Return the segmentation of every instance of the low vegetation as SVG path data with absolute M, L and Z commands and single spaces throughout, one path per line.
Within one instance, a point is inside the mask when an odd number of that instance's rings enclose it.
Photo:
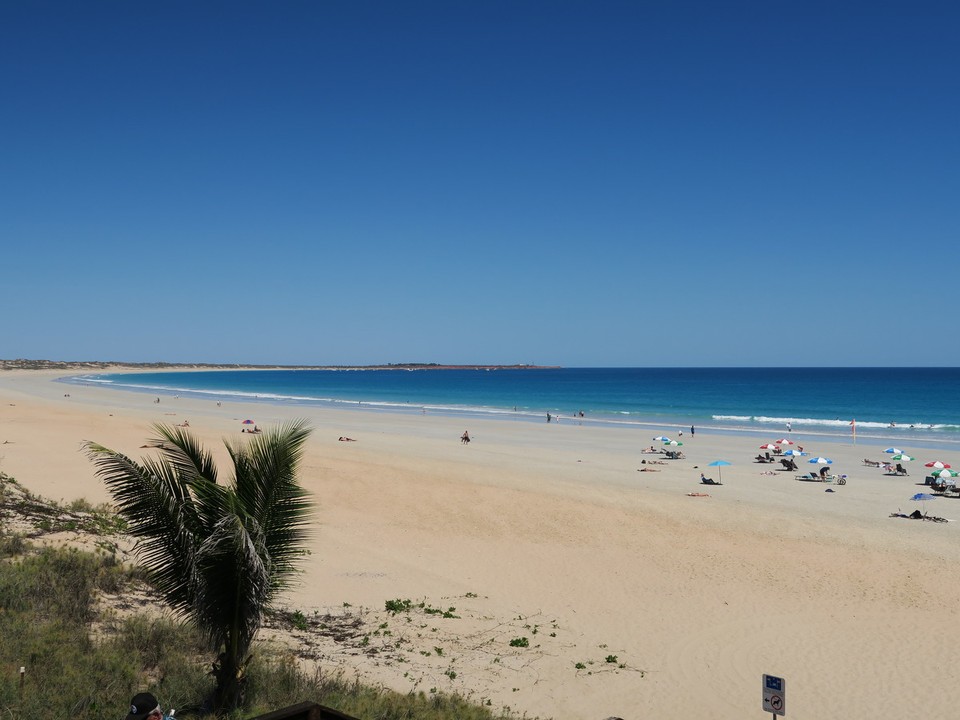
M 157 695 L 165 708 L 176 708 L 177 718 L 214 717 L 204 706 L 216 683 L 209 670 L 208 637 L 190 624 L 176 619 L 154 601 L 156 593 L 141 570 L 124 562 L 117 545 L 124 527 L 109 508 L 77 503 L 65 507 L 33 495 L 0 472 L 0 718 L 15 720 L 90 720 L 123 717 L 131 695 L 147 689 Z M 246 672 L 245 707 L 215 717 L 240 720 L 303 701 L 317 702 L 358 718 L 385 720 L 489 720 L 516 717 L 506 711 L 496 713 L 461 696 L 436 691 L 402 694 L 366 685 L 337 673 L 304 672 L 292 653 L 256 642 Z M 50 533 L 69 530 L 87 537 L 89 551 L 49 545 Z M 301 615 L 293 623 L 308 621 Z

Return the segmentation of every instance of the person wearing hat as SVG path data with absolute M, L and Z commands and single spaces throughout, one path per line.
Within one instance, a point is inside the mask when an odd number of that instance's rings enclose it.
M 154 695 L 150 693 L 139 693 L 132 698 L 129 712 L 124 720 L 163 720 L 164 716 L 158 701 Z

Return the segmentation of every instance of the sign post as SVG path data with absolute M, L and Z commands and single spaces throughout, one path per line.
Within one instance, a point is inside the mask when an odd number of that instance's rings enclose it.
M 785 679 L 780 677 L 763 674 L 763 710 L 772 714 L 773 720 L 776 720 L 777 716 L 785 716 Z

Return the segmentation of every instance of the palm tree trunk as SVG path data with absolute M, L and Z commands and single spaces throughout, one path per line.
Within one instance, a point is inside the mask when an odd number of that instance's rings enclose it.
M 212 674 L 216 681 L 213 702 L 215 713 L 230 712 L 241 706 L 243 700 L 246 677 L 244 663 L 240 662 L 239 656 L 225 649 L 213 665 Z

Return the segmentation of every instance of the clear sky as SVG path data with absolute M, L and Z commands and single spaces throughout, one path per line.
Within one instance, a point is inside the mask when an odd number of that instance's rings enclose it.
M 0 320 L 0 357 L 137 361 L 338 364 L 401 362 L 558 364 L 568 366 L 957 365 L 960 351 L 957 315 L 960 231 L 960 3 L 915 1 L 597 2 L 497 0 L 417 2 L 161 2 L 0 2 L 0 265 L 5 309 Z

